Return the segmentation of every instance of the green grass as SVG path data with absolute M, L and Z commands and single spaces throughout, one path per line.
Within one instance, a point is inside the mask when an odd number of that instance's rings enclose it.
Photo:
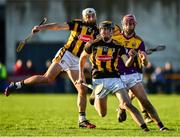
M 77 125 L 78 112 L 76 105 L 76 94 L 70 95 L 72 94 L 14 94 L 8 97 L 0 95 L 0 135 L 3 136 L 180 136 L 180 96 L 176 95 L 149 95 L 150 99 L 155 106 L 162 120 L 167 127 L 170 128 L 170 131 L 164 132 L 160 132 L 157 127 L 154 123 L 149 124 L 150 132 L 147 133 L 142 131 L 135 123 L 132 119 L 128 113 L 128 120 L 122 123 L 118 123 L 116 119 L 116 109 L 118 105 L 117 99 L 113 96 L 109 96 L 108 101 L 108 115 L 104 118 L 99 117 L 93 107 L 88 104 L 87 107 L 87 115 L 88 119 L 90 119 L 92 123 L 96 124 L 97 128 L 95 129 L 79 129 Z M 133 104 L 137 105 L 136 99 Z

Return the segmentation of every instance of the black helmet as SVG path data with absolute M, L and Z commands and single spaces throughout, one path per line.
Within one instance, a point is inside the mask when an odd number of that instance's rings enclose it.
M 105 28 L 110 29 L 114 29 L 115 28 L 114 23 L 113 23 L 110 21 L 102 21 L 99 25 L 99 29 Z

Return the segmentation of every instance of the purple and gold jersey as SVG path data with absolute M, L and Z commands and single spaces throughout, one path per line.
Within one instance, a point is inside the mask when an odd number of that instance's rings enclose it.
M 139 49 L 141 51 L 145 51 L 145 47 L 144 43 L 140 37 L 134 34 L 135 35 L 130 38 L 126 38 L 123 34 L 123 33 L 117 36 L 113 36 L 113 40 L 114 39 L 120 43 L 121 45 L 125 47 L 126 53 L 128 57 L 128 53 L 130 49 L 135 49 L 138 53 Z M 118 66 L 120 74 L 130 74 L 138 72 L 138 73 L 142 73 L 142 67 L 140 58 L 137 55 L 134 59 L 134 60 L 133 64 L 129 67 L 125 67 L 125 66 L 121 59 L 120 58 Z
M 92 43 L 88 44 L 89 45 L 85 47 L 85 51 L 89 54 L 90 54 L 90 61 L 92 64 L 92 74 L 93 78 L 97 79 L 100 78 L 113 78 L 117 77 L 117 79 L 120 75 L 117 67 L 118 65 L 118 61 L 119 57 L 123 57 L 123 55 L 126 56 L 125 50 L 117 41 L 113 40 L 109 43 L 104 42 L 101 38 L 95 39 Z

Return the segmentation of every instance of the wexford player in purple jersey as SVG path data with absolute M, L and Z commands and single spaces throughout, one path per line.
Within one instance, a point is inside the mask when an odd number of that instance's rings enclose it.
M 131 49 L 135 49 L 137 53 L 136 57 L 134 59 L 134 64 L 129 67 L 128 68 L 124 66 L 123 61 L 122 63 L 120 59 L 119 62 L 119 73 L 120 71 L 122 81 L 123 81 L 127 88 L 131 90 L 134 95 L 138 100 L 142 106 L 142 108 L 144 112 L 146 111 L 151 118 L 158 126 L 160 130 L 168 130 L 163 124 L 160 119 L 155 109 L 147 97 L 145 90 L 142 84 L 142 68 L 147 66 L 148 62 L 147 56 L 145 52 L 145 46 L 143 40 L 138 36 L 137 36 L 135 32 L 136 20 L 135 16 L 131 14 L 130 14 L 123 16 L 122 23 L 122 32 L 119 36 L 114 36 L 113 39 L 117 40 L 121 45 L 125 47 L 127 54 Z M 120 108 L 118 112 L 118 120 L 121 122 L 126 120 L 126 115 L 125 108 L 124 110 L 122 103 L 119 108 Z

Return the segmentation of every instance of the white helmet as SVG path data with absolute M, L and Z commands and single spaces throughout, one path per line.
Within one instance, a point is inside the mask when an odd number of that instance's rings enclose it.
M 83 17 L 87 15 L 88 14 L 95 14 L 96 16 L 96 12 L 94 8 L 87 8 L 82 11 L 82 15 Z
M 96 21 L 96 13 L 95 9 L 91 8 L 87 8 L 83 10 L 82 13 L 82 17 L 83 21 L 89 24 L 94 24 Z M 88 18 L 88 16 L 91 16 L 91 19 Z

